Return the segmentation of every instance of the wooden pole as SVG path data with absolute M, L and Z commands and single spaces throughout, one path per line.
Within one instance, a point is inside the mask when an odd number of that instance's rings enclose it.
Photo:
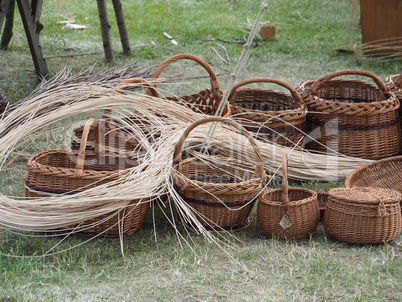
M 2 28 L 6 15 L 7 14 L 10 1 L 11 0 L 0 0 L 0 31 L 1 33 Z
M 13 35 L 14 14 L 15 10 L 15 0 L 9 0 L 9 4 L 8 9 L 6 14 L 6 18 L 4 28 L 4 30 L 1 37 L 0 48 L 1 49 L 6 51 L 8 47 L 10 42 Z
M 48 70 L 47 65 L 43 57 L 40 45 L 39 44 L 39 32 L 43 29 L 43 25 L 39 21 L 40 16 L 43 2 L 43 0 L 32 0 L 31 6 L 29 0 L 17 0 L 17 2 L 21 17 L 23 23 L 27 38 L 33 60 L 35 68 L 37 74 L 39 79 L 44 78 L 48 76 Z
M 105 55 L 106 61 L 110 62 L 114 60 L 114 52 L 112 47 L 111 38 L 111 31 L 110 33 L 111 26 L 109 21 L 106 3 L 106 0 L 97 0 L 98 11 L 99 15 L 101 29 L 103 44 Z
M 129 38 L 125 22 L 121 1 L 119 0 L 112 0 L 112 1 L 114 8 L 117 23 L 119 31 L 121 41 L 123 50 L 123 52 L 127 54 L 131 52 L 130 41 L 129 43 Z

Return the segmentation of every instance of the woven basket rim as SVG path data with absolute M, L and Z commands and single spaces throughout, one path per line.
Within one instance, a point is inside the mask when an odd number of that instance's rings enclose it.
M 51 150 L 43 151 L 29 158 L 26 164 L 27 169 L 33 168 L 35 166 L 40 169 L 35 173 L 42 174 L 55 173 L 55 167 L 61 174 L 57 176 L 62 176 L 68 178 L 73 178 L 76 169 L 74 168 L 56 167 L 39 163 L 38 160 L 49 155 L 60 154 L 75 156 L 80 152 L 72 150 L 59 150 L 55 149 Z M 84 169 L 81 179 L 88 178 L 96 178 L 100 176 L 103 178 L 106 177 L 114 179 L 122 178 L 122 174 L 128 173 L 128 171 L 139 166 L 134 166 L 124 170 L 102 171 L 92 170 L 88 169 Z M 123 159 L 133 160 L 133 158 L 112 154 L 105 154 L 102 156 L 109 157 L 117 157 Z M 86 154 L 88 156 L 95 156 L 99 157 L 99 154 L 93 151 L 87 151 Z
M 177 168 L 179 165 L 179 163 L 174 164 L 172 171 L 173 176 L 179 179 L 183 182 L 193 183 L 198 185 L 203 186 L 207 185 L 211 187 L 220 187 L 224 186 L 229 188 L 232 187 L 237 187 L 240 185 L 244 185 L 255 182 L 258 182 L 262 188 L 261 180 L 261 176 L 258 176 L 253 165 L 247 162 L 240 160 L 232 158 L 220 156 L 218 155 L 214 155 L 209 158 L 219 158 L 220 160 L 224 159 L 230 162 L 235 162 L 250 167 L 250 173 L 254 173 L 254 175 L 256 176 L 244 181 L 231 183 L 225 183 L 223 182 L 219 183 L 207 182 L 198 180 L 194 180 L 190 179 L 185 175 L 179 172 Z M 201 160 L 195 157 L 190 158 L 186 158 L 181 161 L 181 165 L 186 164 L 192 161 Z
M 313 84 L 317 81 L 311 80 L 313 81 L 304 81 L 299 84 L 299 89 L 303 94 L 303 99 L 310 110 L 319 107 L 334 107 L 339 106 L 343 108 L 342 114 L 350 114 L 356 115 L 355 109 L 358 108 L 358 110 L 369 108 L 373 108 L 377 109 L 373 112 L 381 111 L 381 113 L 385 113 L 384 108 L 389 107 L 389 111 L 393 111 L 399 108 L 400 104 L 398 99 L 394 93 L 390 91 L 390 97 L 387 99 L 381 101 L 377 101 L 360 103 L 348 103 L 340 101 L 333 101 L 318 97 L 317 95 L 313 95 L 312 91 L 308 88 L 304 87 L 308 84 Z M 348 80 L 332 79 L 325 84 L 328 85 L 328 83 L 341 82 L 363 83 L 375 90 L 380 90 L 375 84 L 365 81 L 353 79 Z M 325 86 L 323 85 L 319 90 L 323 89 Z M 348 110 L 352 111 L 349 113 Z
M 354 187 L 352 188 L 336 188 L 332 189 L 328 192 L 329 194 L 329 198 L 332 199 L 334 198 L 344 203 L 356 204 L 363 205 L 377 205 L 381 202 L 385 204 L 389 204 L 400 203 L 402 196 L 400 192 L 392 189 L 388 189 L 372 187 Z M 388 198 L 379 199 L 375 201 L 357 199 L 357 197 L 350 194 L 352 192 L 358 192 L 370 194 L 371 193 L 382 193 Z
M 356 180 L 354 180 L 354 176 L 355 177 L 364 171 L 376 167 L 381 167 L 381 170 L 386 169 L 390 167 L 390 166 L 386 164 L 389 162 L 402 162 L 402 155 L 396 155 L 398 156 L 394 156 L 385 158 L 367 163 L 357 168 L 350 173 L 345 180 L 345 187 L 349 188 L 354 187 L 353 185 Z
M 303 188 L 288 188 L 289 193 L 293 191 L 303 192 L 311 194 L 312 195 L 305 198 L 297 200 L 289 200 L 289 207 L 299 206 L 313 201 L 317 198 L 317 193 L 309 189 Z M 266 195 L 281 192 L 283 192 L 284 188 L 278 188 L 274 189 L 268 190 L 261 194 L 259 198 L 259 202 L 260 202 L 267 205 L 280 206 L 284 206 L 284 202 L 283 201 L 271 200 L 266 198 Z

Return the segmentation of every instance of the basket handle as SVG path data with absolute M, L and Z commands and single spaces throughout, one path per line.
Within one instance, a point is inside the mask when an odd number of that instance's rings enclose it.
M 241 81 L 235 85 L 233 87 L 230 93 L 229 98 L 234 94 L 237 89 L 248 84 L 253 83 L 261 83 L 263 82 L 276 84 L 285 88 L 289 90 L 293 98 L 298 102 L 299 106 L 303 108 L 307 108 L 299 93 L 290 85 L 287 83 L 276 79 L 270 78 L 259 77 L 255 78 L 252 78 Z
M 289 190 L 288 177 L 288 161 L 287 154 L 283 154 L 282 167 L 282 173 L 283 177 L 282 182 L 283 193 L 284 209 L 285 214 L 287 217 L 290 204 L 288 190 Z
M 210 65 L 203 59 L 195 55 L 189 54 L 183 53 L 185 54 L 178 54 L 171 57 L 167 59 L 158 66 L 154 73 L 151 77 L 153 79 L 158 79 L 163 70 L 169 65 L 174 62 L 180 60 L 187 59 L 192 60 L 196 62 L 202 66 L 208 73 L 210 77 L 211 88 L 213 93 L 219 95 L 221 90 L 220 84 L 218 80 L 216 75 Z M 154 94 L 155 86 L 147 88 L 146 94 Z
M 101 154 L 102 152 L 102 148 L 100 140 L 100 131 L 99 124 L 97 120 L 93 118 L 90 118 L 86 123 L 84 127 L 80 146 L 77 157 L 77 161 L 73 178 L 81 178 L 83 173 L 85 158 L 86 147 L 89 133 L 91 129 L 92 126 L 95 125 L 95 153 L 97 154 Z
M 321 86 L 325 83 L 336 77 L 344 75 L 359 75 L 368 77 L 372 79 L 380 90 L 382 91 L 384 95 L 388 98 L 390 97 L 390 91 L 381 79 L 373 73 L 368 71 L 358 70 L 345 70 L 341 71 L 337 71 L 332 73 L 330 73 L 315 81 L 311 87 L 311 93 L 316 94 Z
M 117 85 L 115 89 L 119 92 L 123 92 L 125 88 L 131 84 L 143 83 L 149 87 L 155 88 L 155 81 L 149 80 L 144 79 L 144 78 L 135 77 L 133 78 L 129 78 L 124 80 Z M 154 89 L 147 89 L 146 92 L 146 94 L 156 97 L 160 97 L 159 96 L 158 92 Z
M 248 139 L 251 144 L 256 155 L 257 162 L 256 169 L 256 174 L 260 176 L 264 185 L 266 184 L 266 176 L 265 171 L 263 166 L 263 162 L 261 152 L 256 142 L 250 133 L 242 126 L 233 120 L 222 117 L 212 116 L 203 119 L 197 120 L 186 129 L 180 138 L 176 146 L 174 156 L 174 163 L 179 163 L 182 159 L 182 148 L 186 139 L 189 135 L 191 131 L 195 129 L 199 125 L 212 122 L 220 122 L 231 126 L 235 128 L 243 135 Z

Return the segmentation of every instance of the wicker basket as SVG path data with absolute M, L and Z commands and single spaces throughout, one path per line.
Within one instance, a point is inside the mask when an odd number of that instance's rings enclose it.
M 349 188 L 358 187 L 376 187 L 380 188 L 397 190 L 402 192 L 402 156 L 396 156 L 374 161 L 366 164 L 352 171 L 347 177 L 345 181 L 345 187 Z
M 187 106 L 197 113 L 202 113 L 214 116 L 218 109 L 222 99 L 223 93 L 216 75 L 208 63 L 200 57 L 190 54 L 179 54 L 171 57 L 162 62 L 151 77 L 152 79 L 157 80 L 164 69 L 172 63 L 177 61 L 186 59 L 194 61 L 202 66 L 208 73 L 210 78 L 211 88 L 189 95 L 177 96 L 170 96 L 165 98 Z M 225 107 L 222 116 L 229 116 L 229 107 L 228 103 Z M 157 94 L 154 87 L 149 87 L 146 93 L 149 94 Z
M 402 223 L 401 222 L 401 209 L 400 205 L 401 193 L 397 191 L 388 189 L 365 187 L 357 187 L 353 188 L 343 188 L 333 189 L 329 191 L 329 198 L 324 218 L 324 227 L 329 236 L 337 240 L 355 244 L 379 244 L 391 241 L 395 239 L 400 235 Z
M 392 75 L 387 77 L 385 81 L 385 83 L 390 90 L 394 93 L 400 102 L 402 102 L 402 73 L 400 74 Z M 402 131 L 402 105 L 399 109 L 399 115 L 400 119 L 401 129 Z
M 326 152 L 338 152 L 350 156 L 369 159 L 377 159 L 397 155 L 401 149 L 401 137 L 398 110 L 400 103 L 396 97 L 375 74 L 366 71 L 350 70 L 331 73 L 315 81 L 304 82 L 299 85 L 298 91 L 303 94 L 303 99 L 308 107 L 309 112 L 307 117 L 309 134 L 317 141 L 312 141 L 307 145 L 311 149 Z M 360 80 L 340 79 L 332 79 L 344 75 L 359 75 L 368 77 L 374 80 L 375 84 Z
M 28 171 L 25 184 L 26 186 L 25 194 L 28 199 L 52 195 L 65 194 L 73 194 L 116 180 L 124 175 L 126 169 L 134 167 L 138 165 L 138 161 L 130 157 L 125 157 L 113 155 L 103 155 L 99 141 L 99 128 L 96 119 L 90 119 L 85 125 L 83 133 L 81 146 L 79 151 L 54 150 L 45 151 L 37 154 L 29 159 L 26 166 Z M 149 207 L 149 200 L 132 200 L 125 208 L 115 212 L 102 215 L 98 217 L 80 223 L 79 226 L 72 226 L 68 227 L 85 234 L 103 234 L 110 236 L 128 235 L 134 233 L 140 228 L 144 221 Z M 86 151 L 86 144 L 89 131 L 94 126 L 95 128 L 95 151 Z
M 234 117 L 239 118 L 239 122 L 248 130 L 257 134 L 256 137 L 277 143 L 286 146 L 303 146 L 304 131 L 306 130 L 306 123 L 307 108 L 304 102 L 294 88 L 282 81 L 269 78 L 253 78 L 240 82 L 232 88 L 229 99 L 231 113 Z M 253 83 L 272 83 L 284 87 L 291 92 L 290 94 L 267 89 L 247 88 L 238 89 L 241 87 Z
M 270 190 L 265 192 L 260 196 L 257 211 L 257 217 L 258 223 L 261 229 L 266 236 L 271 238 L 290 239 L 303 239 L 308 237 L 316 230 L 319 220 L 319 209 L 317 199 L 317 193 L 308 189 L 300 188 L 288 188 L 288 174 L 287 157 L 285 153 L 283 160 L 283 188 Z
M 178 192 L 193 210 L 197 220 L 209 231 L 236 231 L 246 228 L 250 224 L 249 217 L 256 200 L 265 183 L 265 175 L 261 155 L 258 146 L 250 134 L 242 127 L 233 120 L 220 117 L 209 117 L 195 122 L 185 131 L 176 147 L 174 168 L 172 174 L 175 186 Z M 233 126 L 248 138 L 254 149 L 257 160 L 257 166 L 236 159 L 214 155 L 207 155 L 200 157 L 190 157 L 182 160 L 182 148 L 186 139 L 192 130 L 198 126 L 210 122 L 220 122 Z M 185 221 L 184 217 L 180 217 L 182 221 L 188 228 L 197 229 L 192 224 Z

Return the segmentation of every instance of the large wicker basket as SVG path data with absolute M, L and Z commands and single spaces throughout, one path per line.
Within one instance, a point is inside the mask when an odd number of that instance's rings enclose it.
M 391 75 L 387 77 L 386 78 L 385 83 L 390 90 L 394 93 L 400 102 L 402 102 L 402 73 L 399 74 Z M 402 105 L 399 109 L 399 114 L 401 126 L 401 131 L 402 129 Z
M 258 223 L 262 231 L 267 237 L 285 239 L 302 239 L 307 238 L 316 230 L 320 216 L 316 192 L 302 188 L 288 188 L 288 174 L 287 157 L 285 153 L 283 160 L 283 188 L 269 190 L 265 192 L 260 196 L 257 211 L 257 217 Z
M 248 227 L 250 223 L 249 217 L 257 198 L 265 183 L 265 175 L 261 155 L 258 146 L 250 134 L 242 127 L 233 120 L 220 117 L 209 117 L 195 122 L 186 129 L 176 147 L 174 168 L 172 174 L 175 186 L 179 193 L 192 209 L 197 219 L 207 230 L 216 231 L 236 231 Z M 236 159 L 214 155 L 207 155 L 199 157 L 189 157 L 182 160 L 182 149 L 185 141 L 192 130 L 198 126 L 210 122 L 221 122 L 234 127 L 247 137 L 256 152 L 257 166 Z M 188 228 L 197 229 L 194 225 L 185 220 L 185 216 L 180 218 Z
M 294 88 L 285 82 L 276 79 L 268 78 L 252 78 L 240 82 L 233 87 L 230 93 L 229 99 L 231 115 L 237 118 L 239 122 L 248 130 L 255 133 L 257 138 L 275 142 L 281 145 L 288 146 L 303 146 L 303 141 L 306 123 L 307 108 L 304 102 Z M 278 91 L 274 91 L 269 89 L 249 88 L 238 89 L 248 84 L 254 83 L 273 83 L 285 88 L 290 91 L 290 94 Z
M 365 187 L 356 187 L 354 188 L 343 188 L 333 189 L 329 191 L 329 198 L 324 218 L 324 227 L 329 236 L 337 240 L 355 244 L 379 244 L 391 241 L 395 239 L 400 235 L 401 229 L 401 209 L 400 205 L 401 193 L 397 191 L 388 189 Z
M 401 137 L 398 111 L 400 104 L 396 97 L 377 76 L 370 72 L 357 70 L 347 70 L 331 73 L 318 80 L 301 83 L 298 88 L 299 92 L 303 94 L 303 99 L 308 107 L 309 112 L 307 117 L 309 134 L 315 139 L 308 144 L 308 148 L 324 152 L 338 152 L 350 156 L 369 159 L 377 159 L 397 155 L 401 149 Z M 374 80 L 375 84 L 357 79 L 333 79 L 337 77 L 346 75 L 357 75 L 369 77 Z
M 191 60 L 202 66 L 208 73 L 210 78 L 211 88 L 208 88 L 199 92 L 195 92 L 189 95 L 175 96 L 169 96 L 165 98 L 168 99 L 188 107 L 198 113 L 202 113 L 210 115 L 215 115 L 220 105 L 223 95 L 220 84 L 215 73 L 209 64 L 203 59 L 197 56 L 190 54 L 178 54 L 167 59 L 159 65 L 151 77 L 153 80 L 157 80 L 160 76 L 163 70 L 172 63 L 181 60 Z M 149 87 L 146 93 L 149 94 L 157 94 L 154 87 Z M 223 111 L 223 116 L 228 116 L 229 114 L 228 104 L 226 104 Z
M 82 192 L 86 190 L 121 178 L 127 171 L 126 169 L 132 168 L 138 165 L 138 161 L 130 157 L 103 154 L 101 148 L 99 141 L 99 128 L 96 119 L 90 119 L 84 127 L 80 150 L 78 151 L 56 150 L 44 151 L 30 158 L 26 165 L 28 172 L 26 179 L 26 188 L 25 192 L 26 198 L 30 199 L 52 195 L 71 194 Z M 110 236 L 128 235 L 134 233 L 140 228 L 144 221 L 150 204 L 149 200 L 132 200 L 126 207 L 113 213 L 108 213 L 83 222 L 76 226 L 72 226 L 68 227 L 85 234 L 103 234 Z M 95 130 L 95 151 L 86 151 L 86 144 L 89 132 L 92 126 Z

